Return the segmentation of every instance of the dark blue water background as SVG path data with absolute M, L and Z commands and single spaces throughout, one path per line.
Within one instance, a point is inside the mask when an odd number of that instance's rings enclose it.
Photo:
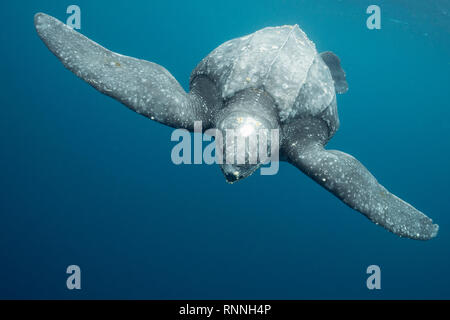
M 245 298 L 277 299 L 356 298 L 450 298 L 450 170 L 449 107 L 450 1 L 315 1 L 291 0 L 265 1 L 78 1 L 1 1 L 0 91 L 0 298 L 117 298 L 180 299 Z M 283 163 L 276 176 L 255 175 L 234 185 L 227 185 L 218 167 L 205 165 L 175 166 L 170 159 L 172 130 L 135 114 L 117 102 L 100 94 L 64 68 L 37 37 L 33 24 L 33 13 L 43 11 L 65 21 L 67 6 L 78 4 L 82 11 L 82 33 L 114 51 L 155 62 L 164 66 L 188 89 L 189 74 L 200 60 L 224 41 L 250 33 L 267 26 L 298 24 L 316 44 L 319 51 L 331 50 L 338 54 L 346 71 L 350 90 L 337 98 L 342 127 L 328 146 L 354 155 L 390 190 L 433 218 L 441 227 L 438 237 L 428 242 L 401 239 L 379 227 L 346 206 L 292 166 Z M 78 264 L 82 271 L 82 291 L 66 290 L 66 266 Z M 369 291 L 366 287 L 366 267 L 372 264 L 380 265 L 382 274 L 381 291 Z M 380 5 L 382 12 L 382 30 L 367 30 L 365 9 L 371 4 Z

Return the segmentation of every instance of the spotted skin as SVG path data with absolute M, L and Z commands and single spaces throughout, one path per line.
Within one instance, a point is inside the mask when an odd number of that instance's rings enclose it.
M 375 223 L 400 236 L 414 239 L 427 240 L 437 236 L 438 226 L 428 217 L 384 188 L 366 168 L 355 158 L 343 152 L 324 149 L 339 127 L 335 92 L 342 93 L 348 90 L 348 85 L 338 57 L 331 52 L 318 53 L 314 44 L 297 25 L 266 28 L 249 35 L 229 41 L 220 46 L 203 59 L 191 74 L 189 94 L 185 92 L 174 77 L 160 65 L 111 52 L 54 18 L 39 12 L 35 17 L 35 26 L 39 36 L 65 67 L 99 91 L 119 101 L 132 110 L 153 120 L 172 127 L 193 130 L 195 121 L 202 121 L 203 129 L 216 128 L 224 132 L 229 129 L 235 129 L 244 135 L 258 128 L 268 130 L 280 130 L 280 159 L 288 161 L 352 208 L 360 212 Z M 228 182 L 235 182 L 252 174 L 262 163 L 251 163 L 243 165 L 228 164 L 220 166 Z

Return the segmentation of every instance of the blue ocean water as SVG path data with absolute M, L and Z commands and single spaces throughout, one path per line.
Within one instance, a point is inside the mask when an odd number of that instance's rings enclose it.
M 256 1 L 79 1 L 41 1 L 5 1 L 1 2 L 1 34 L 0 183 L 0 298 L 65 299 L 123 298 L 134 299 L 450 299 L 450 202 L 448 192 L 450 176 L 449 103 L 450 1 L 365 1 L 260 0 Z M 267 26 L 299 24 L 320 51 L 333 50 L 340 58 L 349 82 L 349 92 L 337 97 L 341 128 L 328 146 L 354 155 L 391 191 L 430 216 L 440 227 L 439 237 L 427 242 L 402 239 L 373 224 L 362 215 L 350 209 L 295 168 L 283 162 L 278 174 L 273 176 L 254 175 L 234 185 L 227 185 L 218 167 L 206 165 L 174 165 L 171 161 L 171 129 L 137 115 L 113 100 L 100 94 L 65 69 L 38 38 L 33 25 L 33 14 L 41 11 L 66 21 L 66 7 L 77 3 L 82 13 L 81 32 L 111 50 L 158 63 L 167 68 L 187 91 L 190 72 L 202 58 L 224 41 L 250 33 Z M 82 290 L 66 289 L 66 267 L 74 263 L 82 269 Z M 381 7 L 381 30 L 368 30 L 366 9 L 371 3 Z M 381 290 L 368 290 L 366 268 L 373 264 L 381 267 Z

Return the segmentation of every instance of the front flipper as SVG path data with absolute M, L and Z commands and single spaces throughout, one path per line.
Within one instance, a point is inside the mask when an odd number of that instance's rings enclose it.
M 56 55 L 66 68 L 101 92 L 119 101 L 131 109 L 151 119 L 172 127 L 192 130 L 195 120 L 207 120 L 204 113 L 206 108 L 203 103 L 201 98 L 194 93 L 186 94 L 175 78 L 163 67 L 154 63 L 125 56 L 112 52 L 106 49 L 52 17 L 39 12 L 35 17 L 35 26 L 39 36 L 50 50 Z
M 322 59 L 328 67 L 334 82 L 336 92 L 341 94 L 346 92 L 348 89 L 348 84 L 346 80 L 345 73 L 341 66 L 339 58 L 334 53 L 330 51 L 326 51 L 321 53 L 320 55 Z
M 349 206 L 363 214 L 373 222 L 400 236 L 421 240 L 427 240 L 436 236 L 438 231 L 438 225 L 432 223 L 431 219 L 404 201 L 394 195 L 380 185 L 370 172 L 355 158 L 343 152 L 332 150 L 325 150 L 321 144 L 317 143 L 303 144 L 306 142 L 300 140 L 287 151 L 290 162 Z

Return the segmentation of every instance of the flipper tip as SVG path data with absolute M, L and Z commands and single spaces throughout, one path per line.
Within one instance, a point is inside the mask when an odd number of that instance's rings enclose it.
M 439 229 L 439 225 L 435 224 L 434 225 L 433 223 L 431 232 L 429 240 L 430 239 L 431 239 L 437 236 Z
M 39 12 L 34 15 L 34 22 L 35 26 L 37 26 L 41 24 L 42 24 L 43 20 L 47 18 L 49 16 L 44 13 L 40 12 Z

